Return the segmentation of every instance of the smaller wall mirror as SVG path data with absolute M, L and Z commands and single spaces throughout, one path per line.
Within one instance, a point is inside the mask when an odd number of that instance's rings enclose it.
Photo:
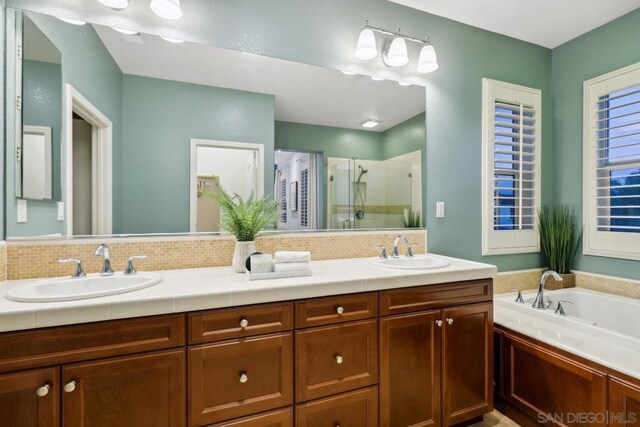
M 60 170 L 53 166 L 60 163 L 60 144 L 62 121 L 62 59 L 61 52 L 26 14 L 23 21 L 22 66 L 22 135 L 18 135 L 16 162 L 16 193 L 19 198 L 38 200 L 60 200 Z

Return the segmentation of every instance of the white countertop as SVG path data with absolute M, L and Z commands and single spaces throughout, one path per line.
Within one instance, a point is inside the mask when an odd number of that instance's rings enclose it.
M 159 272 L 163 278 L 161 283 L 146 289 L 112 296 L 74 301 L 41 303 L 24 303 L 8 300 L 5 295 L 10 288 L 33 280 L 9 281 L 0 284 L 0 332 L 81 323 L 172 313 L 177 313 L 216 308 L 353 293 L 496 277 L 496 266 L 430 254 L 447 260 L 452 264 L 445 268 L 434 270 L 407 270 L 391 269 L 374 265 L 376 258 L 312 261 L 313 275 L 308 277 L 250 281 L 246 278 L 244 273 L 236 273 L 229 267 L 169 270 Z
M 635 344 L 624 344 L 598 336 L 594 336 L 551 320 L 526 314 L 508 307 L 496 302 L 494 306 L 494 323 L 519 333 L 563 350 L 640 380 L 640 346 Z M 500 294 L 496 300 L 509 294 Z M 537 291 L 529 291 L 524 294 L 529 294 Z

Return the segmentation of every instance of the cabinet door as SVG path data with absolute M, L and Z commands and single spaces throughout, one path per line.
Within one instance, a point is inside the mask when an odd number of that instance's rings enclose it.
M 186 419 L 185 398 L 185 359 L 184 350 L 169 351 L 115 358 L 64 366 L 62 370 L 63 383 L 63 426 L 68 427 L 120 427 L 125 426 L 148 427 L 183 427 Z
M 443 378 L 442 382 L 443 404 L 443 425 L 451 425 L 467 421 L 489 412 L 493 409 L 493 307 L 492 303 L 482 303 L 455 307 L 443 309 L 443 359 L 442 368 Z
M 293 404 L 293 342 L 292 333 L 281 334 L 233 340 L 189 349 L 189 402 L 190 424 L 193 426 L 224 421 Z
M 443 325 L 437 326 L 441 318 L 441 310 L 436 310 L 407 315 L 385 318 L 380 321 L 380 427 L 440 426 L 441 396 L 441 334 Z
M 49 368 L 10 374 L 0 375 L 0 425 L 8 427 L 51 427 L 59 425 L 59 368 Z
M 615 427 L 630 426 L 635 426 L 640 424 L 640 385 L 635 386 L 624 381 L 611 377 L 609 379 L 609 426 Z

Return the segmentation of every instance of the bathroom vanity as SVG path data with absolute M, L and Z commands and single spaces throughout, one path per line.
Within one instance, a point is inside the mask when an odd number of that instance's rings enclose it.
M 4 425 L 13 426 L 281 426 L 446 426 L 472 421 L 493 409 L 493 321 L 492 282 L 495 267 L 453 259 L 450 267 L 432 272 L 374 269 L 366 259 L 315 262 L 313 278 L 284 279 L 271 284 L 256 285 L 224 268 L 193 270 L 193 277 L 229 275 L 239 294 L 258 303 L 243 305 L 222 302 L 189 288 L 174 298 L 173 305 L 178 312 L 177 299 L 189 291 L 199 304 L 219 307 L 140 317 L 129 313 L 129 318 L 86 323 L 66 320 L 75 312 L 92 311 L 80 302 L 61 303 L 49 310 L 46 304 L 35 304 L 44 317 L 57 309 L 59 322 L 70 324 L 0 333 L 0 401 Z M 172 272 L 163 283 L 138 292 L 100 299 L 116 308 L 125 297 L 149 311 L 149 299 L 172 292 L 179 271 Z M 278 291 L 301 297 L 273 300 Z M 4 301 L 16 308 L 31 305 Z M 182 276 L 187 282 L 190 270 L 182 270 Z

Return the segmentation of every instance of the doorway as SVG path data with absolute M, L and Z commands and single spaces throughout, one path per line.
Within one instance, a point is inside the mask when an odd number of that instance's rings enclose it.
M 86 120 L 74 113 L 72 132 L 73 144 L 72 148 L 73 162 L 72 166 L 73 176 L 72 200 L 73 214 L 73 235 L 88 235 L 92 234 L 92 178 L 92 127 Z

